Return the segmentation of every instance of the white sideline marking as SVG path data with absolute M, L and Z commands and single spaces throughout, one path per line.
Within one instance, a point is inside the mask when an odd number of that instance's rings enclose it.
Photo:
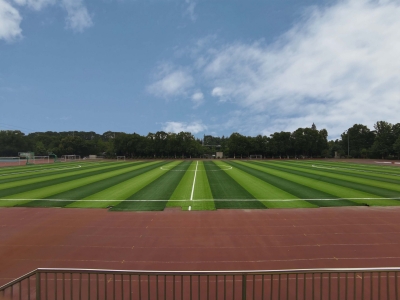
M 194 190 L 196 178 L 198 165 L 198 161 L 197 160 L 196 167 L 194 177 L 192 188 L 190 200 L 192 201 L 193 199 Z
M 40 172 L 50 170 L 65 170 L 72 169 L 81 168 L 81 165 L 77 165 L 79 166 L 64 168 L 43 168 L 41 169 L 28 171 L 22 172 L 6 173 L 0 174 L 0 176 L 15 175 L 29 173 L 36 172 Z
M 400 197 L 394 197 L 392 198 L 346 198 L 314 199 L 316 198 L 310 199 L 194 199 L 192 200 L 188 199 L 174 200 L 170 200 L 166 199 L 166 200 L 161 199 L 153 200 L 113 200 L 86 200 L 56 199 L 28 199 L 30 198 L 22 199 L 6 199 L 8 198 L 0 199 L 0 203 L 2 201 L 47 201 L 62 202 L 66 201 L 71 202 L 161 202 L 165 201 L 166 202 L 170 201 L 179 202 L 185 202 L 189 201 L 196 202 L 233 202 L 238 201 L 249 202 L 253 201 L 274 202 L 285 202 L 308 201 L 326 201 L 357 200 L 400 200 Z
M 334 167 L 320 166 L 316 165 L 312 165 L 312 167 L 322 169 L 342 170 L 348 170 L 360 172 L 371 173 L 384 175 L 399 176 L 400 176 L 400 174 L 386 173 L 373 171 L 365 170 L 356 169 L 348 168 Z

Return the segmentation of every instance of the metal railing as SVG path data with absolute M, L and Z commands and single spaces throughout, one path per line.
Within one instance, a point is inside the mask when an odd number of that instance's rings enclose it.
M 59 299 L 65 300 L 80 299 L 118 299 L 141 300 L 159 299 L 186 300 L 249 299 L 282 300 L 312 300 L 323 299 L 330 300 L 371 299 L 384 300 L 399 300 L 398 286 L 400 268 L 354 268 L 352 269 L 311 269 L 289 270 L 255 271 L 201 271 L 197 272 L 185 271 L 134 271 L 112 270 L 76 269 L 37 269 L 5 285 L 0 288 L 0 299 L 34 299 L 38 300 Z

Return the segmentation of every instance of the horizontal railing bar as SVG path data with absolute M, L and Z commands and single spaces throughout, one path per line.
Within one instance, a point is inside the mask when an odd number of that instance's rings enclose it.
M 224 275 L 237 275 L 248 274 L 253 275 L 282 274 L 327 273 L 349 273 L 380 272 L 400 272 L 400 267 L 385 267 L 383 268 L 337 268 L 301 269 L 294 269 L 272 270 L 248 270 L 226 271 L 171 271 L 149 270 L 121 270 L 99 269 L 81 269 L 59 268 L 39 268 L 32 272 L 49 273 L 60 273 L 67 272 L 65 273 L 101 274 L 112 274 L 135 275 L 145 275 L 149 274 L 156 275 Z
M 8 283 L 2 286 L 0 286 L 0 291 L 1 291 L 9 287 L 10 287 L 15 284 L 21 282 L 21 281 L 30 277 L 36 274 L 37 270 L 38 269 L 36 269 L 20 277 L 15 279 Z

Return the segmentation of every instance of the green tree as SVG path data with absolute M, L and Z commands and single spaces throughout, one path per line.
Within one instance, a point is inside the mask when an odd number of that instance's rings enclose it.
M 395 152 L 398 156 L 398 159 L 400 159 L 400 135 L 396 140 L 394 144 L 393 143 L 393 148 L 394 154 Z
M 385 157 L 391 153 L 393 149 L 394 138 L 392 130 L 393 125 L 387 122 L 383 121 L 378 121 L 374 126 L 376 133 L 375 141 L 374 142 L 373 147 L 372 147 L 374 152 L 379 153 L 379 155 L 383 158 Z

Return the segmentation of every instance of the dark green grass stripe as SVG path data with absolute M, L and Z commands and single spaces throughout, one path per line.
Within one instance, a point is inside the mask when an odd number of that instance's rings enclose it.
M 397 176 L 397 178 L 388 178 L 384 176 L 396 176 L 396 174 L 389 174 L 385 172 L 385 174 L 377 174 L 371 173 L 375 171 L 379 172 L 378 170 L 368 170 L 354 169 L 353 167 L 333 165 L 329 167 L 335 168 L 339 169 L 330 169 L 316 168 L 311 165 L 302 165 L 300 166 L 293 163 L 285 162 L 281 164 L 275 163 L 274 165 L 288 166 L 300 168 L 309 170 L 322 172 L 336 174 L 340 175 L 355 176 L 359 178 L 367 179 L 377 181 L 385 182 L 389 183 L 400 184 L 400 176 Z M 346 168 L 352 169 L 347 171 Z M 314 165 L 318 165 L 316 162 Z M 383 169 L 381 172 L 384 172 Z M 342 170 L 339 168 L 343 168 Z
M 228 162 L 233 166 L 254 176 L 280 189 L 284 190 L 293 195 L 301 199 L 340 199 L 333 195 L 317 190 L 311 188 L 285 179 L 280 177 L 275 176 L 267 173 L 260 170 L 254 169 L 249 166 L 245 166 L 241 164 L 234 162 Z M 330 201 L 322 200 L 324 201 L 312 200 L 313 201 L 303 200 L 312 204 L 317 205 L 321 207 L 340 206 L 356 206 L 360 204 L 347 200 L 334 200 Z M 262 163 L 261 166 L 266 167 Z
M 108 178 L 83 186 L 61 193 L 49 196 L 43 199 L 55 199 L 76 200 L 83 199 L 91 195 L 111 187 L 124 181 L 145 173 L 151 170 L 160 167 L 168 162 L 159 162 L 161 163 L 154 164 L 122 174 L 109 178 Z M 22 204 L 21 206 L 28 207 L 50 207 L 54 206 L 61 207 L 71 204 L 71 201 L 62 201 L 40 200 L 35 200 L 30 202 Z
M 214 199 L 232 199 L 236 201 L 215 201 L 215 205 L 216 209 L 236 208 L 237 209 L 267 209 L 264 205 L 256 199 L 246 190 L 238 183 L 224 171 L 214 163 L 209 161 L 205 161 L 204 165 L 208 179 L 211 191 Z M 246 201 L 237 201 L 237 199 L 246 199 Z M 250 199 L 254 199 L 254 201 L 249 201 Z
M 311 167 L 311 165 L 321 165 L 333 167 L 343 168 L 347 168 L 361 171 L 378 172 L 387 173 L 387 175 L 400 175 L 400 168 L 394 166 L 374 165 L 366 164 L 362 164 L 347 162 L 334 162 L 321 160 L 315 161 L 309 161 L 305 162 L 297 161 L 289 161 L 275 162 L 280 163 L 307 166 Z M 273 161 L 268 161 L 271 162 Z
M 287 167 L 279 167 L 275 165 L 256 162 L 251 162 L 254 164 L 273 169 L 305 177 L 314 179 L 325 182 L 331 183 L 336 185 L 345 187 L 375 195 L 387 198 L 395 198 L 400 196 L 399 191 L 394 191 L 387 189 L 376 187 L 365 184 L 357 183 L 345 180 L 334 178 L 328 176 L 324 176 L 319 174 L 314 174 L 297 170 Z M 354 174 L 353 177 L 359 177 L 358 174 Z M 313 172 L 318 171 L 313 168 Z M 349 173 L 345 175 L 350 176 Z
M 127 200 L 166 200 L 164 201 L 136 201 L 138 202 L 130 201 L 123 201 L 116 206 L 110 210 L 117 211 L 125 210 L 146 211 L 163 211 L 169 199 L 178 185 L 185 173 L 185 171 L 169 171 L 164 174 L 139 191 L 127 198 Z M 187 170 L 191 163 L 190 161 L 186 161 L 179 164 L 172 169 Z
M 110 171 L 121 170 L 125 168 L 132 167 L 132 164 L 119 165 L 118 166 L 105 169 L 97 170 L 90 172 L 59 178 L 51 180 L 44 181 L 20 186 L 6 189 L 0 190 L 0 197 L 4 197 L 19 193 L 21 193 L 29 191 L 62 183 L 78 179 L 101 174 Z M 134 165 L 140 165 L 146 162 L 141 162 Z
M 44 169 L 39 169 L 41 168 L 29 170 L 29 171 L 33 171 L 37 170 L 38 172 L 27 173 L 25 174 L 20 174 L 20 176 L 15 176 L 11 177 L 11 175 L 2 177 L 0 177 L 0 184 L 11 182 L 21 181 L 30 179 L 43 177 L 62 174 L 66 174 L 79 171 L 80 170 L 87 170 L 94 169 L 102 167 L 106 167 L 108 165 L 112 167 L 117 165 L 117 163 L 107 163 L 109 164 L 93 165 L 84 165 L 80 168 L 68 169 L 68 166 L 54 166 L 54 168 L 67 168 L 62 170 L 52 170 L 48 168 Z M 135 163 L 129 163 L 130 166 Z M 15 173 L 19 173 L 16 170 Z M 80 165 L 79 163 L 75 166 Z M 122 165 L 123 163 L 119 164 Z

